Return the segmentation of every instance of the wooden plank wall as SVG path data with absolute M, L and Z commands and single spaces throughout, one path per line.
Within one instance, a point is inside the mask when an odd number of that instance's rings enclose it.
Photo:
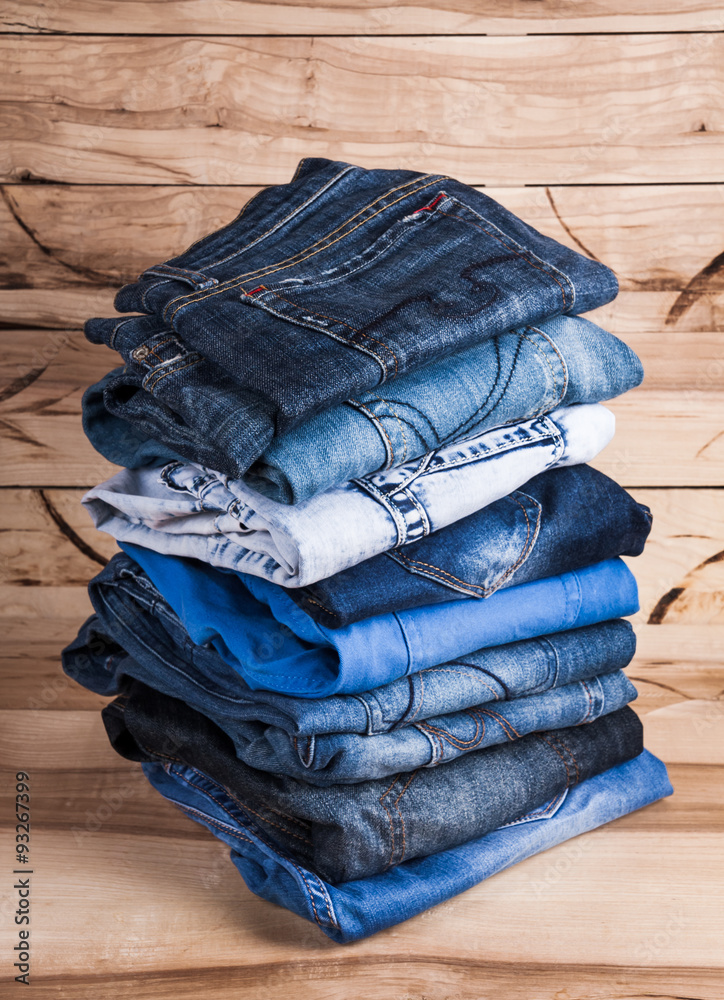
M 399 1000 L 681 997 L 720 1000 L 724 994 L 722 831 L 724 827 L 724 336 L 724 7 L 708 2 L 525 0 L 435 0 L 387 5 L 339 0 L 279 4 L 221 0 L 0 0 L 0 285 L 1 597 L 0 763 L 11 780 L 18 767 L 31 772 L 34 864 L 32 995 L 75 998 L 301 997 L 311 1000 L 353 996 Z M 224 848 L 162 801 L 107 747 L 97 710 L 104 701 L 63 678 L 57 656 L 90 609 L 84 587 L 116 547 L 90 526 L 78 503 L 81 492 L 113 471 L 83 438 L 79 417 L 82 390 L 118 361 L 112 353 L 84 341 L 81 323 L 91 315 L 109 315 L 117 287 L 230 219 L 260 186 L 289 179 L 300 157 L 310 155 L 449 173 L 480 187 L 544 232 L 610 265 L 620 278 L 620 296 L 591 317 L 628 341 L 646 364 L 644 386 L 615 403 L 618 435 L 596 464 L 652 507 L 656 523 L 646 553 L 632 563 L 640 583 L 639 652 L 629 671 L 639 687 L 648 747 L 668 761 L 675 797 L 518 867 L 390 932 L 346 948 L 334 946 L 301 920 L 250 895 L 231 869 Z M 3 801 L 0 831 L 12 839 L 11 810 Z

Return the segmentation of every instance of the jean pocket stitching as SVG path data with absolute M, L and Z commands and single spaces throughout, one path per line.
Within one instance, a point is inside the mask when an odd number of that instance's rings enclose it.
M 538 335 L 550 345 L 560 362 L 560 373 L 562 377 L 562 382 L 558 397 L 551 405 L 541 409 L 538 413 L 543 413 L 556 408 L 563 401 L 568 385 L 568 368 L 564 357 L 553 339 L 551 338 L 538 328 L 529 326 L 527 330 Z M 556 385 L 556 373 L 550 361 L 546 355 L 536 343 L 523 331 L 519 334 L 526 339 L 534 348 L 549 368 L 554 386 Z
M 375 204 L 397 190 L 402 190 L 420 179 L 416 178 L 415 180 L 383 194 L 342 224 L 334 231 L 293 257 L 276 265 L 270 265 L 267 269 L 259 268 L 255 271 L 248 272 L 221 284 L 211 292 L 207 292 L 196 298 L 189 296 L 178 297 L 183 300 L 168 318 L 168 310 L 178 299 L 173 300 L 166 305 L 163 316 L 172 322 L 179 311 L 190 304 L 202 301 L 207 298 L 239 286 L 245 281 L 257 276 L 262 277 L 282 269 L 282 265 L 291 266 L 304 261 L 315 254 L 307 254 L 307 258 L 300 255 L 313 249 L 353 221 Z M 414 195 L 419 191 L 445 179 L 445 176 L 435 176 L 428 184 L 417 187 L 389 204 L 384 206 L 375 213 L 365 218 L 356 226 L 331 243 L 319 249 L 324 249 L 335 244 L 368 222 L 377 215 L 403 200 Z M 424 179 L 433 175 L 425 175 Z M 321 252 L 316 249 L 314 253 Z
M 357 400 L 347 400 L 353 407 L 365 415 L 383 439 L 383 443 L 386 453 L 386 461 L 383 466 L 383 470 L 389 469 L 394 463 L 395 456 L 394 447 L 388 434 L 381 421 L 374 412 L 369 409 L 366 405 Z
M 562 294 L 564 310 L 570 309 L 575 303 L 575 286 L 569 276 L 549 262 L 544 260 L 532 251 L 519 243 L 465 203 L 454 197 L 450 199 L 456 204 L 472 214 L 480 221 L 495 230 L 496 232 L 462 217 L 443 212 L 439 213 L 473 226 L 479 229 L 505 246 L 517 256 L 521 257 L 528 265 L 548 275 L 558 286 Z M 567 301 L 565 288 L 555 276 L 552 271 L 561 276 L 569 287 L 571 298 L 570 305 Z M 530 258 L 534 258 L 542 267 L 535 264 Z

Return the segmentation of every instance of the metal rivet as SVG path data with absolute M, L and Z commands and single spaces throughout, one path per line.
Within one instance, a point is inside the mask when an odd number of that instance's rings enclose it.
M 131 356 L 137 361 L 142 361 L 150 354 L 150 349 L 145 345 L 138 348 L 133 351 Z

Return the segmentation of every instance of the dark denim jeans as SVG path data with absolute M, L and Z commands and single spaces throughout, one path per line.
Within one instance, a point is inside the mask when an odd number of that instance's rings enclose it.
M 636 697 L 635 689 L 620 670 L 632 656 L 634 641 L 631 626 L 621 620 L 472 654 L 463 661 L 444 664 L 361 695 L 307 700 L 251 690 L 214 651 L 190 646 L 181 624 L 145 578 L 119 576 L 105 588 L 94 587 L 94 599 L 100 615 L 87 620 L 78 637 L 63 653 L 64 670 L 82 685 L 103 694 L 118 694 L 128 676 L 165 694 L 179 698 L 211 719 L 232 739 L 237 756 L 252 767 L 297 777 L 317 785 L 365 781 L 424 766 L 435 766 L 477 749 L 518 738 L 534 731 L 579 725 L 618 709 Z
M 497 590 L 581 568 L 620 555 L 635 556 L 641 554 L 653 520 L 649 508 L 636 502 L 624 489 L 603 474 L 585 465 L 549 470 L 530 480 L 525 487 L 477 512 L 419 540 L 380 555 L 306 587 L 288 589 L 289 596 L 316 621 L 333 630 L 373 615 L 466 598 L 487 598 Z
M 196 770 L 175 762 L 142 765 L 151 784 L 166 797 L 231 848 L 231 858 L 250 890 L 265 899 L 285 907 L 309 921 L 336 942 L 347 942 L 363 938 L 407 919 L 475 885 L 534 854 L 614 820 L 673 793 L 664 764 L 646 751 L 632 760 L 608 770 L 572 788 L 565 795 L 480 838 L 430 856 L 402 862 L 378 876 L 332 885 L 277 847 L 224 788 Z M 531 905 L 545 905 L 550 886 L 545 882 L 531 884 Z M 573 846 L 571 856 L 584 849 Z
M 582 726 L 533 734 L 503 745 L 478 750 L 438 767 L 400 773 L 395 778 L 321 788 L 285 776 L 266 774 L 238 761 L 231 739 L 211 721 L 182 702 L 155 691 L 137 681 L 128 681 L 122 695 L 102 711 L 112 746 L 127 759 L 184 765 L 195 768 L 219 784 L 268 837 L 307 867 L 332 883 L 370 877 L 406 860 L 441 852 L 490 832 L 563 795 L 571 787 L 637 756 L 643 750 L 641 722 L 629 707 Z
M 209 467 L 234 476 L 242 475 L 273 439 L 314 414 L 475 342 L 560 315 L 583 313 L 613 299 L 618 287 L 612 271 L 541 235 L 484 194 L 450 178 L 404 171 L 371 170 L 321 159 L 303 159 L 291 183 L 265 189 L 244 207 L 237 219 L 172 260 L 147 269 L 137 282 L 122 289 L 115 300 L 118 311 L 145 315 L 89 321 L 85 329 L 90 341 L 107 344 L 122 353 L 127 368 L 104 387 L 104 402 L 109 412 L 130 421 L 140 432 Z

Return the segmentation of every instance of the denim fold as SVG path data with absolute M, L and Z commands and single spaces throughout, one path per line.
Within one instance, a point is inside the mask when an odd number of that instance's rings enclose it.
M 198 466 L 172 463 L 164 467 L 124 470 L 86 494 L 83 501 L 96 525 L 119 539 L 166 553 L 191 557 L 220 568 L 247 572 L 288 588 L 309 585 L 384 552 L 401 549 L 505 497 L 540 472 L 553 467 L 577 465 L 593 458 L 611 439 L 614 429 L 614 416 L 599 403 L 556 410 L 550 415 L 488 431 L 470 440 L 445 447 L 411 463 L 331 489 L 295 506 L 276 503 L 243 485 Z M 535 501 L 516 501 L 518 526 L 533 540 L 536 516 Z
M 359 940 L 411 918 L 475 886 L 490 877 L 530 857 L 669 796 L 673 792 L 664 763 L 644 749 L 640 755 L 570 788 L 559 802 L 554 801 L 486 835 L 427 857 L 406 861 L 377 876 L 332 885 L 274 844 L 220 785 L 193 768 L 176 763 L 147 763 L 142 766 L 147 778 L 160 794 L 230 847 L 230 858 L 251 892 L 304 918 L 338 944 Z M 549 885 L 532 882 L 531 901 L 544 903 Z
M 583 725 L 532 734 L 502 745 L 477 750 L 435 768 L 421 768 L 380 780 L 324 787 L 249 767 L 237 758 L 230 737 L 199 712 L 134 680 L 128 680 L 120 697 L 103 709 L 103 718 L 113 748 L 128 759 L 156 763 L 176 763 L 195 768 L 219 784 L 280 848 L 333 884 L 379 874 L 399 863 L 455 847 L 510 822 L 562 796 L 569 788 L 639 755 L 643 751 L 641 722 L 628 706 Z
M 280 503 L 299 503 L 333 486 L 411 461 L 454 441 L 470 438 L 497 426 L 538 417 L 557 408 L 612 399 L 639 384 L 644 376 L 641 363 L 629 346 L 584 318 L 560 316 L 536 327 L 510 331 L 430 363 L 395 380 L 387 389 L 378 388 L 326 409 L 286 433 L 276 437 L 243 477 L 246 485 Z M 130 468 L 182 458 L 160 441 L 155 441 L 106 409 L 102 392 L 122 370 L 114 370 L 86 392 L 83 404 L 86 433 L 97 450 L 114 463 Z M 188 457 L 199 465 L 206 462 L 205 443 L 189 444 Z M 231 477 L 241 478 L 243 474 L 234 468 Z
M 340 629 L 326 629 L 301 610 L 281 587 L 250 575 L 222 572 L 197 561 L 158 553 L 122 542 L 122 548 L 142 568 L 179 617 L 194 644 L 210 644 L 251 686 L 307 698 L 365 691 L 401 677 L 456 658 L 474 650 L 571 629 L 633 614 L 638 610 L 638 592 L 633 576 L 621 559 L 609 560 L 580 570 L 498 591 L 485 601 L 455 601 L 371 617 Z
M 70 677 L 99 694 L 116 695 L 126 674 L 186 703 L 209 717 L 236 741 L 236 725 L 249 721 L 277 729 L 290 737 L 318 737 L 328 734 L 381 735 L 436 716 L 446 716 L 483 705 L 523 699 L 625 669 L 633 657 L 637 643 L 631 623 L 619 618 L 563 632 L 473 651 L 458 659 L 442 663 L 367 691 L 309 699 L 250 687 L 211 645 L 192 644 L 183 624 L 140 567 L 125 555 L 119 555 L 91 582 L 89 593 L 96 612 L 85 622 L 75 640 L 63 651 L 63 668 Z
M 148 436 L 193 461 L 240 478 L 274 439 L 329 407 L 356 398 L 429 363 L 490 338 L 565 315 L 576 315 L 608 303 L 617 293 L 617 279 L 608 268 L 540 234 L 488 196 L 449 177 L 398 170 L 372 170 L 322 159 L 305 159 L 290 183 L 267 188 L 250 200 L 233 222 L 199 241 L 181 255 L 153 266 L 115 296 L 120 317 L 90 320 L 85 326 L 88 339 L 119 351 L 126 365 L 103 385 L 102 409 L 128 422 L 138 434 L 137 447 L 148 452 Z
M 625 706 L 636 697 L 635 689 L 622 672 L 635 646 L 629 624 L 618 621 L 468 655 L 465 660 L 442 664 L 385 687 L 353 696 L 306 700 L 265 692 L 254 692 L 214 653 L 199 646 L 191 650 L 178 620 L 169 622 L 169 610 L 158 611 L 153 598 L 133 581 L 120 581 L 100 605 L 105 627 L 97 615 L 88 620 L 63 655 L 64 671 L 76 681 L 101 694 L 119 694 L 127 677 L 138 680 L 161 693 L 178 698 L 213 721 L 232 740 L 237 758 L 257 769 L 285 774 L 319 785 L 366 781 L 421 767 L 437 766 L 471 751 L 515 739 L 534 731 L 580 725 Z

